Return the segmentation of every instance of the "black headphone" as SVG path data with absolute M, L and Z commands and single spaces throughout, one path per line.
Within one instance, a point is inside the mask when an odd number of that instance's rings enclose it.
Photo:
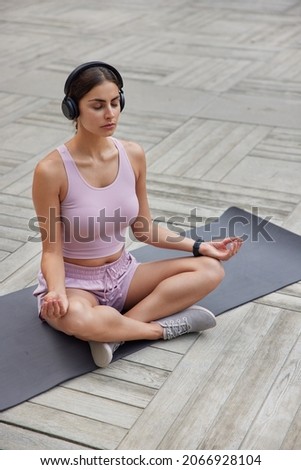
M 107 69 L 111 71 L 117 79 L 119 91 L 120 99 L 120 106 L 121 112 L 125 105 L 125 98 L 123 88 L 123 80 L 119 72 L 112 66 L 106 63 L 97 61 L 92 61 L 80 65 L 73 70 L 68 77 L 65 83 L 64 90 L 65 96 L 62 102 L 61 107 L 62 111 L 64 115 L 67 119 L 72 120 L 76 119 L 79 115 L 79 111 L 77 103 L 70 97 L 68 96 L 70 89 L 71 83 L 84 71 L 90 68 L 95 67 L 102 67 Z

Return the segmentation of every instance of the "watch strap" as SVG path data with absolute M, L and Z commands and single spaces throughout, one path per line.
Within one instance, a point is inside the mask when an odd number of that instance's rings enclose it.
M 204 242 L 203 238 L 198 238 L 195 242 L 193 246 L 192 252 L 195 257 L 201 256 L 203 255 L 199 252 L 199 248 L 202 242 Z

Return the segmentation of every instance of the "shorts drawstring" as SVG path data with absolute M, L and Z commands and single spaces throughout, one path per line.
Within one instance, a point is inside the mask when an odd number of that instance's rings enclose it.
M 108 276 L 108 271 L 106 266 L 105 265 L 104 276 L 104 288 L 103 290 L 104 302 L 107 303 L 107 292 Z
M 108 294 L 111 292 L 117 293 L 117 294 L 120 298 L 122 295 L 121 287 L 119 282 L 116 283 L 116 278 L 118 278 L 118 271 L 113 267 L 109 265 L 105 265 L 104 274 L 104 287 L 103 291 L 104 301 L 106 303 L 111 300 L 110 299 Z

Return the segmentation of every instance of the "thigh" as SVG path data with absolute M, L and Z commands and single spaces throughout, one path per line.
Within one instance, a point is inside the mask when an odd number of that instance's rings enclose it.
M 47 320 L 47 323 L 54 328 L 63 332 L 70 335 L 74 335 L 74 327 L 79 323 L 85 323 L 85 320 L 89 322 L 89 313 L 92 307 L 99 305 L 97 299 L 95 295 L 87 291 L 81 289 L 73 288 L 67 288 L 66 291 L 69 303 L 68 311 L 63 317 Z
M 66 293 L 69 301 L 69 305 L 76 301 L 81 302 L 85 305 L 90 306 L 88 307 L 93 307 L 99 304 L 97 298 L 93 293 L 83 289 L 75 288 L 66 288 Z
M 137 268 L 130 285 L 124 307 L 124 310 L 127 311 L 142 300 L 154 290 L 160 282 L 172 276 L 185 272 L 192 272 L 201 269 L 205 269 L 205 257 L 201 258 L 195 258 L 191 257 L 183 257 L 157 261 L 144 263 L 140 264 Z

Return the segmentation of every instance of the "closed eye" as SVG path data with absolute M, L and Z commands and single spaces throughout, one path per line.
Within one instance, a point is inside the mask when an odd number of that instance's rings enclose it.
M 96 103 L 93 107 L 93 109 L 98 110 L 104 109 L 106 102 L 105 100 L 95 99 L 90 101 L 96 102 Z M 110 103 L 113 108 L 114 106 L 114 108 L 119 106 L 120 99 L 119 96 L 115 98 Z

